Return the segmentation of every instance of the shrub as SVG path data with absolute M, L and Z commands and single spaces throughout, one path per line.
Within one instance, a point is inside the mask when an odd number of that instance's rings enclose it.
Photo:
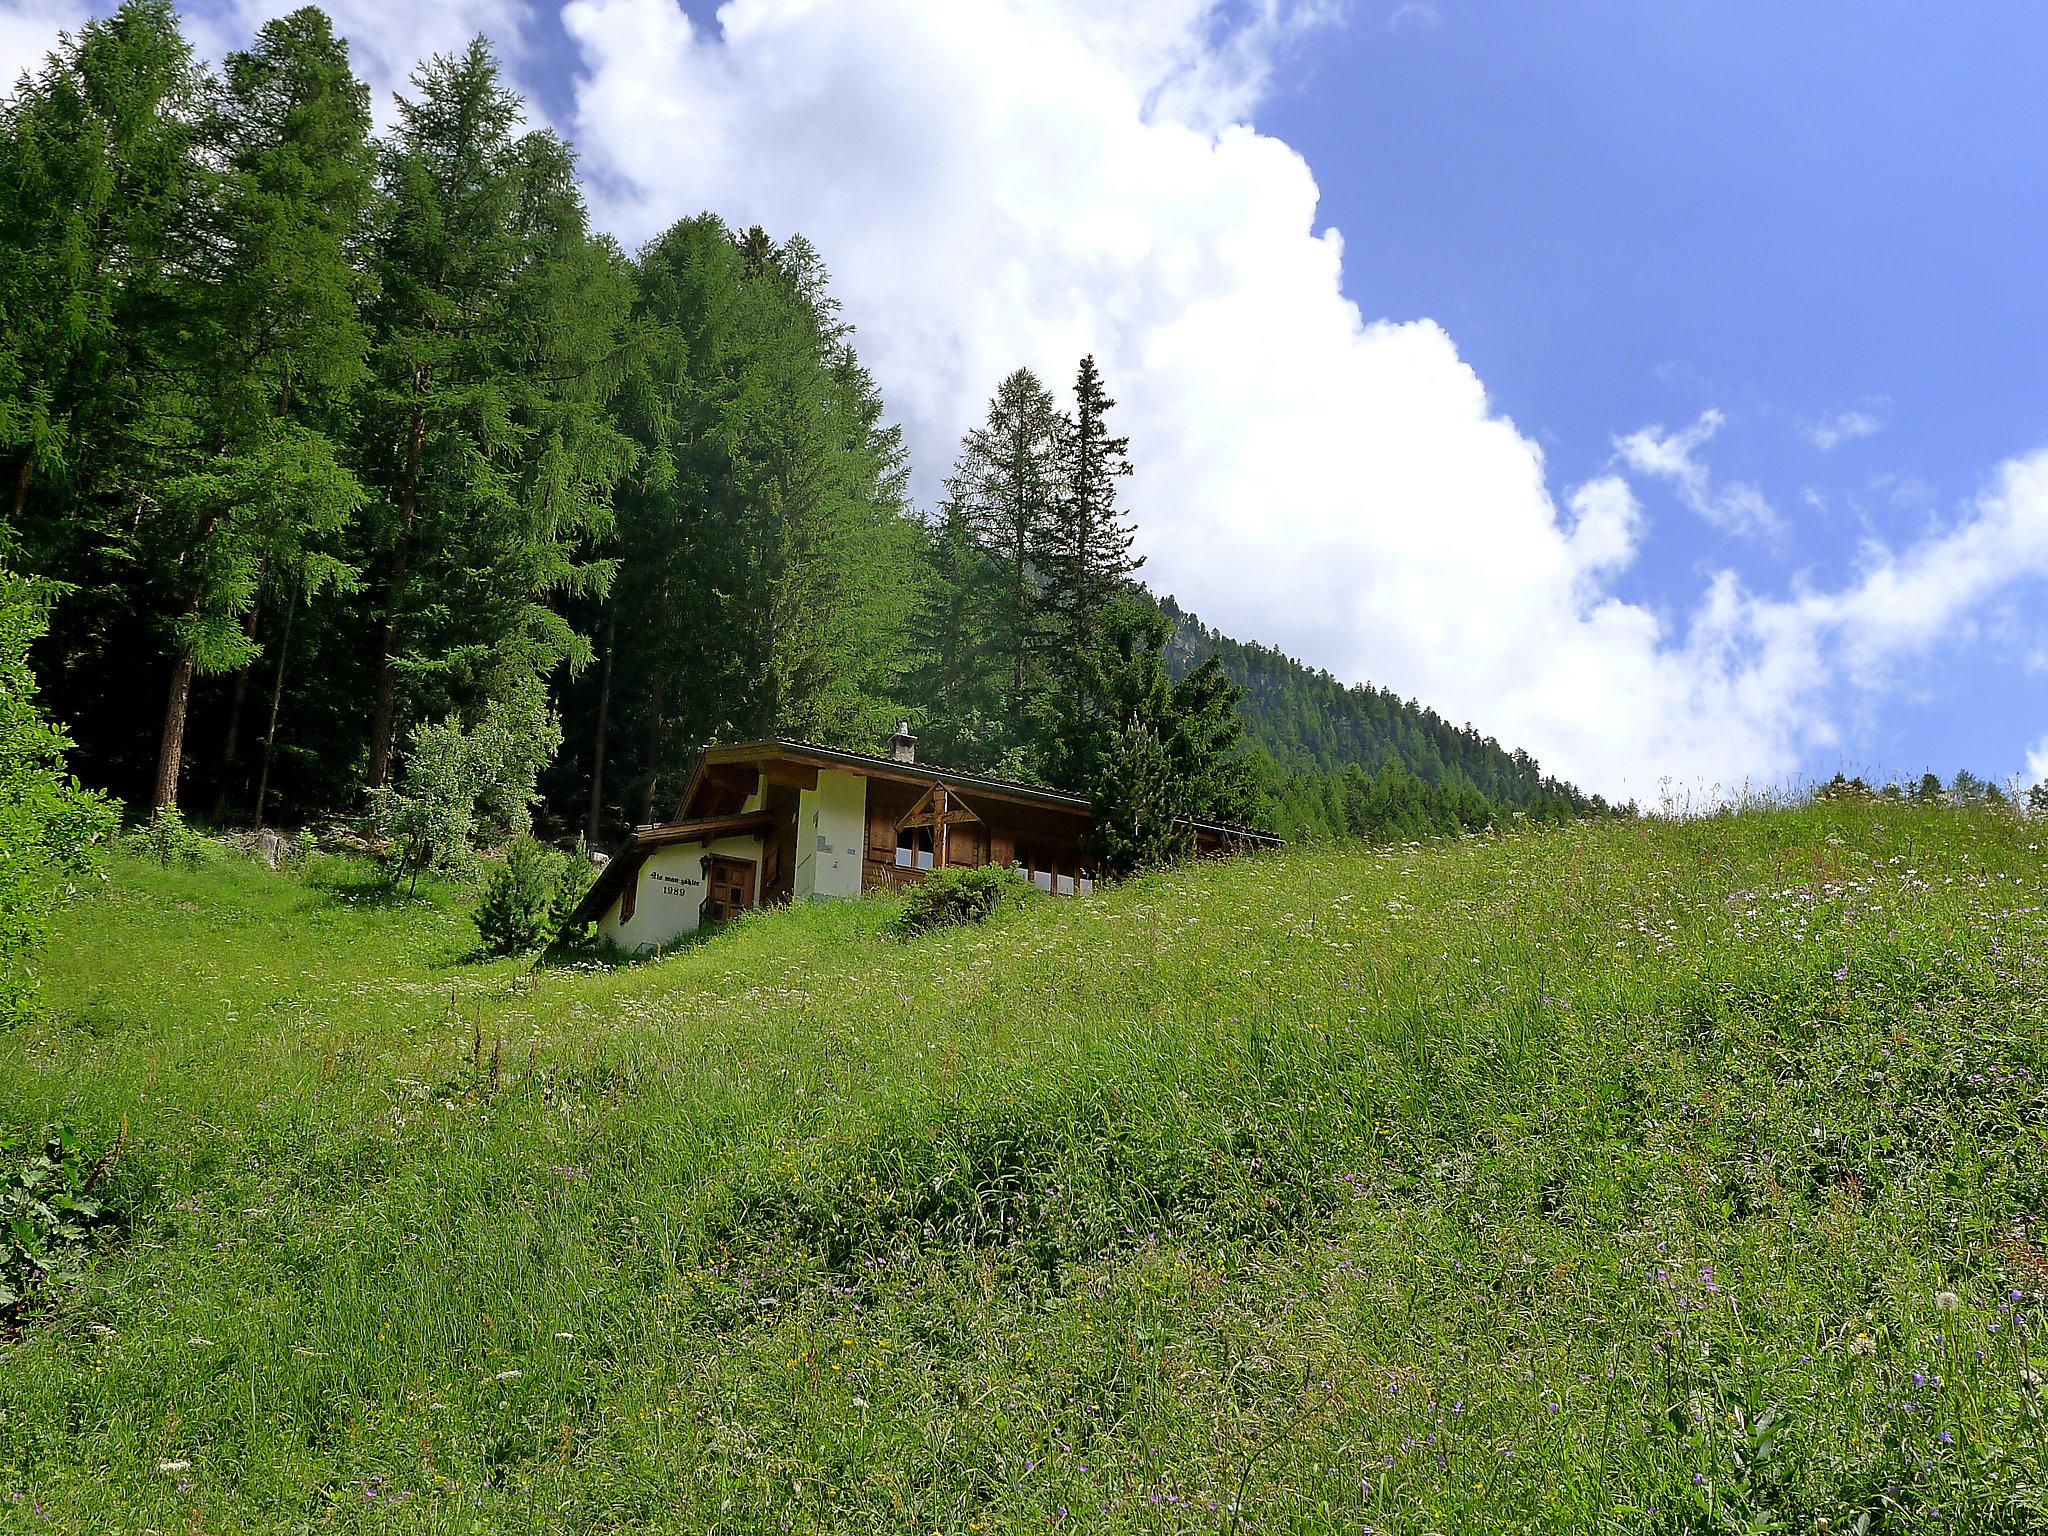
M 505 859 L 488 873 L 474 920 L 487 951 L 499 955 L 529 953 L 546 947 L 582 893 L 590 870 L 584 861 L 527 837 L 512 844 Z
M 98 850 L 115 826 L 115 808 L 102 796 L 84 790 L 63 768 L 69 739 L 45 718 L 35 700 L 35 680 L 26 660 L 29 647 L 46 629 L 48 605 L 57 589 L 46 583 L 31 583 L 0 568 L 0 1026 L 12 1020 L 24 1006 L 34 984 L 27 963 L 46 935 L 51 910 L 73 881 L 91 869 Z
M 158 808 L 147 822 L 139 825 L 128 835 L 127 842 L 131 849 L 167 868 L 175 862 L 192 869 L 200 866 L 207 848 L 207 838 L 191 829 L 175 806 Z
M 972 868 L 934 870 L 907 891 L 904 910 L 897 920 L 898 930 L 907 937 L 939 928 L 982 922 L 1004 906 L 1028 899 L 1034 890 L 1029 881 L 1013 867 L 990 865 Z
M 375 792 L 369 824 L 374 833 L 388 842 L 391 883 L 409 878 L 409 889 L 416 889 L 419 874 L 426 869 L 462 870 L 471 866 L 478 837 L 517 836 L 526 833 L 538 773 L 561 743 L 561 729 L 538 682 L 530 679 L 490 705 L 475 726 L 466 729 L 456 717 L 416 728 L 396 785 Z
M 75 1277 L 94 1228 L 111 1219 L 103 1203 L 93 1193 L 98 1180 L 112 1162 L 120 1143 L 96 1161 L 88 1161 L 73 1134 L 60 1125 L 49 1132 L 38 1149 L 24 1154 L 0 1140 L 0 1321 L 10 1320 L 36 1293 Z

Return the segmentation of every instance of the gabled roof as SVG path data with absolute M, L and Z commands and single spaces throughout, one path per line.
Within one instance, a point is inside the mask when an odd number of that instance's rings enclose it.
M 686 814 L 708 770 L 727 764 L 755 762 L 775 758 L 816 766 L 848 769 L 866 776 L 925 786 L 939 785 L 1079 816 L 1093 814 L 1089 798 L 1040 786 L 927 763 L 909 762 L 783 737 L 773 737 L 704 749 L 681 802 Z M 1195 819 L 1194 828 L 1228 840 L 1278 848 L 1284 840 L 1273 834 L 1229 823 Z
M 701 754 L 680 807 L 687 814 L 708 769 L 735 763 L 748 763 L 774 758 L 816 766 L 848 769 L 866 776 L 926 786 L 941 784 L 1073 814 L 1088 815 L 1091 803 L 1083 797 L 1039 786 L 920 762 L 909 762 L 783 737 L 772 737 L 754 741 L 709 747 Z

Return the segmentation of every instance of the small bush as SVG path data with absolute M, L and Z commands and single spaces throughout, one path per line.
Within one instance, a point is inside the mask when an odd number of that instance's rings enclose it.
M 989 865 L 972 868 L 934 870 L 907 891 L 904 909 L 897 921 L 898 930 L 907 937 L 939 928 L 982 922 L 1004 906 L 1027 899 L 1035 892 L 1029 881 L 1013 867 Z
M 129 834 L 129 845 L 133 850 L 167 868 L 176 863 L 195 869 L 203 862 L 209 840 L 189 826 L 175 805 L 155 810 L 149 821 L 138 826 Z
M 527 838 L 512 844 L 504 861 L 493 867 L 485 878 L 482 897 L 474 916 L 477 927 L 487 951 L 499 955 L 528 953 L 545 948 L 581 895 L 590 872 L 585 861 Z
M 49 1132 L 38 1149 L 25 1153 L 0 1140 L 0 1323 L 11 1321 L 36 1294 L 75 1277 L 94 1229 L 111 1219 L 104 1205 L 94 1194 L 95 1184 L 113 1160 L 113 1149 L 97 1160 L 88 1160 L 74 1135 L 60 1125 Z

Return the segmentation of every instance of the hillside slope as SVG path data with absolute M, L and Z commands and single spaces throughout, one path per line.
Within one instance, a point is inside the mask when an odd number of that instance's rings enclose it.
M 1426 786 L 1454 786 L 1473 791 L 1496 807 L 1558 820 L 1605 811 L 1604 801 L 1548 774 L 1524 749 L 1508 749 L 1470 724 L 1458 727 L 1432 709 L 1370 684 L 1349 685 L 1266 644 L 1236 640 L 1211 628 L 1167 596 L 1158 604 L 1175 626 L 1167 654 L 1177 676 L 1215 655 L 1225 673 L 1246 690 L 1244 705 L 1248 741 L 1271 756 L 1282 780 L 1277 787 L 1285 833 L 1346 832 L 1342 803 L 1347 769 L 1371 777 L 1394 765 Z
M 52 956 L 48 1025 L 0 1037 L 8 1123 L 68 1120 L 94 1147 L 129 1129 L 108 1186 L 128 1229 L 0 1358 L 0 1520 L 59 1530 L 1376 1531 L 2039 1530 L 2047 1516 L 2040 1395 L 2044 1146 L 2044 861 L 2025 822 L 1967 811 L 1824 805 L 1681 824 L 1600 823 L 1416 848 L 1327 848 L 1189 869 L 904 944 L 888 935 L 885 901 L 764 915 L 652 965 L 534 973 L 464 960 L 469 930 L 452 899 L 386 904 L 330 866 L 298 879 L 226 862 L 194 873 L 123 865 Z

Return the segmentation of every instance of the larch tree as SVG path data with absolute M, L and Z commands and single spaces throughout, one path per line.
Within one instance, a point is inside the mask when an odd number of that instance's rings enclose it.
M 987 557 L 990 579 L 980 582 L 976 593 L 990 658 L 999 671 L 1003 710 L 1012 721 L 1023 721 L 1038 691 L 1048 632 L 1045 590 L 1059 525 L 1061 454 L 1068 427 L 1045 386 L 1027 369 L 1017 369 L 1003 379 L 989 405 L 986 421 L 966 434 L 948 489 L 949 500 L 958 506 L 968 532 Z
M 631 290 L 625 264 L 608 242 L 592 239 L 568 149 L 550 133 L 516 134 L 523 110 L 481 38 L 458 57 L 439 56 L 418 70 L 383 161 L 384 212 L 372 262 L 380 293 L 370 310 L 374 338 L 363 471 L 376 490 L 367 558 L 374 563 L 373 688 L 366 782 L 373 791 L 388 782 L 400 706 L 474 704 L 591 653 L 556 605 L 563 596 L 603 591 L 611 566 L 588 558 L 609 517 L 609 490 L 630 459 L 630 445 L 604 411 L 616 382 Z
M 364 376 L 367 339 L 357 311 L 365 281 L 352 256 L 373 173 L 367 89 L 350 71 L 346 46 L 320 11 L 309 7 L 264 25 L 250 50 L 228 55 L 222 85 L 202 134 L 216 169 L 204 208 L 205 227 L 179 292 L 189 387 L 183 409 L 187 469 L 164 483 L 152 541 L 162 546 L 172 658 L 154 788 L 154 805 L 170 806 L 176 798 L 194 675 L 243 671 L 255 658 L 260 595 L 267 576 L 294 592 L 351 579 L 337 553 L 340 535 L 366 498 L 330 434 L 346 432 L 346 401 Z

